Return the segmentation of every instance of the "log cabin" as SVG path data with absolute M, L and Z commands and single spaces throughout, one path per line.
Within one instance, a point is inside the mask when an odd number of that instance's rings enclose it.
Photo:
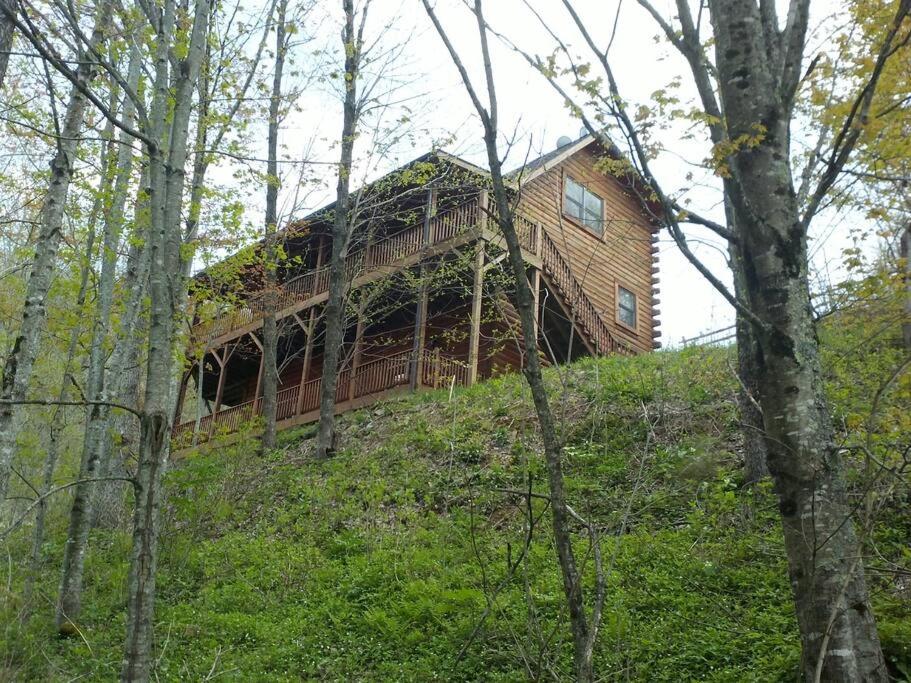
M 466 385 L 524 367 L 525 351 L 516 310 L 511 302 L 511 274 L 489 195 L 489 172 L 455 156 L 435 150 L 354 193 L 346 258 L 346 330 L 336 398 L 338 413 L 363 406 L 400 392 Z M 656 209 L 635 177 L 604 172 L 605 162 L 620 155 L 589 135 L 574 141 L 562 137 L 559 147 L 509 174 L 516 209 L 515 222 L 535 299 L 539 347 L 544 364 L 563 363 L 585 355 L 644 353 L 659 347 Z M 181 383 L 174 432 L 176 447 L 204 441 L 216 434 L 235 431 L 261 414 L 263 363 L 261 330 L 264 311 L 274 311 L 279 327 L 277 425 L 281 429 L 317 420 L 322 366 L 322 311 L 328 295 L 328 268 L 333 212 L 332 204 L 276 232 L 280 264 L 265 277 L 261 258 L 264 241 L 195 276 L 191 357 Z M 195 397 L 187 401 L 191 378 Z

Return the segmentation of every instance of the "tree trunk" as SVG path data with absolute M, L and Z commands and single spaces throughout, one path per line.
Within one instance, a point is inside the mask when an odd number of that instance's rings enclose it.
M 594 681 L 593 652 L 599 627 L 604 593 L 604 580 L 600 565 L 600 552 L 596 545 L 594 552 L 596 567 L 596 597 L 590 621 L 585 610 L 582 581 L 573 550 L 569 508 L 566 501 L 562 461 L 562 444 L 557 432 L 542 372 L 538 350 L 535 299 L 528 281 L 526 269 L 514 223 L 514 215 L 497 148 L 498 123 L 496 94 L 487 39 L 487 26 L 483 16 L 482 0 L 475 0 L 473 10 L 477 20 L 489 102 L 489 110 L 484 108 L 459 57 L 438 20 L 428 0 L 423 0 L 424 7 L 452 57 L 484 126 L 484 136 L 496 209 L 497 223 L 504 236 L 515 285 L 515 306 L 519 314 L 527 361 L 523 370 L 531 392 L 542 437 L 549 490 L 554 542 L 561 573 L 573 640 L 575 680 L 584 683 Z
M 346 321 L 345 310 L 346 269 L 345 261 L 350 233 L 351 218 L 349 212 L 350 177 L 355 136 L 359 112 L 357 95 L 360 55 L 360 41 L 355 29 L 355 12 L 352 0 L 343 0 L 345 16 L 345 27 L 342 35 L 345 54 L 345 94 L 343 106 L 343 123 L 341 139 L 341 149 L 332 235 L 332 242 L 329 269 L 328 297 L 325 309 L 325 329 L 323 370 L 320 397 L 320 413 L 316 444 L 316 458 L 326 458 L 334 450 L 335 428 L 335 409 L 338 374 L 338 366 Z
M 149 210 L 148 165 L 144 163 L 140 177 L 134 211 L 133 232 L 122 282 L 127 295 L 120 317 L 119 333 L 109 362 L 109 373 L 113 383 L 112 393 L 118 403 L 133 406 L 140 406 L 140 346 L 147 332 L 140 323 L 147 288 L 150 260 L 150 253 L 147 242 Z M 138 452 L 139 427 L 134 415 L 118 410 L 109 415 L 109 427 L 103 431 L 108 455 L 100 461 L 99 477 L 124 475 L 124 463 Z M 98 482 L 93 509 L 93 526 L 100 523 L 111 524 L 115 522 L 123 499 L 120 488 L 105 482 Z
M 902 327 L 904 349 L 911 354 L 911 223 L 908 223 L 902 232 L 900 244 L 900 257 L 903 261 L 904 265 L 903 277 L 904 285 L 904 296 L 903 307 L 905 315 Z
M 26 607 L 25 615 L 28 615 L 35 581 L 40 570 L 41 551 L 44 541 L 45 522 L 47 506 L 46 496 L 53 486 L 53 479 L 59 454 L 59 437 L 64 427 L 63 420 L 66 407 L 59 405 L 54 408 L 48 431 L 48 445 L 42 472 L 42 482 L 40 492 L 41 500 L 37 508 L 36 513 L 29 569 L 27 574 L 23 591 L 23 602 Z M 89 274 L 95 242 L 97 216 L 101 210 L 100 193 L 93 202 L 83 264 L 81 269 L 80 284 L 75 304 L 76 310 L 81 312 L 84 308 L 87 294 Z M 72 369 L 78 344 L 82 331 L 82 327 L 76 324 L 71 331 L 58 399 L 61 404 L 69 400 Z
M 277 399 L 278 381 L 277 356 L 278 335 L 275 306 L 277 284 L 277 263 L 278 253 L 275 237 L 277 226 L 277 205 L 280 182 L 277 158 L 280 108 L 282 95 L 282 83 L 285 54 L 287 48 L 285 19 L 288 0 L 279 0 L 277 17 L 273 84 L 270 102 L 268 132 L 268 156 L 265 215 L 265 244 L 264 265 L 266 277 L 267 299 L 266 313 L 263 323 L 263 395 L 262 410 L 264 429 L 261 443 L 264 451 L 275 448 L 276 438 Z
M 112 316 L 115 280 L 124 218 L 124 212 L 131 174 L 133 157 L 132 138 L 121 130 L 115 165 L 109 169 L 102 163 L 108 178 L 114 177 L 113 192 L 105 209 L 105 223 L 102 247 L 102 266 L 97 286 L 96 309 L 93 321 L 89 363 L 85 393 L 89 401 L 104 402 L 110 400 L 106 384 L 106 360 Z M 64 548 L 61 580 L 56 613 L 56 627 L 60 633 L 71 634 L 80 615 L 83 571 L 96 487 L 95 482 L 83 482 L 75 487 L 67 538 Z M 101 464 L 110 456 L 109 441 L 106 433 L 109 425 L 110 407 L 96 403 L 88 406 L 79 479 L 97 479 Z M 131 55 L 127 87 L 134 92 L 138 86 L 141 65 L 138 52 L 134 49 Z M 134 112 L 130 95 L 125 93 L 120 111 L 123 121 L 131 122 Z M 116 111 L 116 102 L 111 108 Z
M 740 386 L 738 392 L 738 405 L 740 416 L 740 429 L 743 441 L 744 479 L 747 484 L 753 484 L 768 476 L 767 456 L 762 412 L 759 407 L 759 377 L 761 356 L 754 330 L 750 322 L 738 311 L 735 324 L 738 359 L 738 377 Z M 747 291 L 745 266 L 739 245 L 729 241 L 728 249 L 734 283 L 735 296 L 742 301 L 747 300 Z M 731 210 L 727 212 L 729 229 L 736 229 Z
M 15 28 L 13 22 L 7 15 L 16 11 L 16 7 L 13 0 L 0 0 L 0 88 L 1 90 L 5 81 L 10 53 L 12 49 L 14 40 Z
M 823 390 L 815 327 L 809 300 L 806 226 L 802 223 L 791 174 L 789 142 L 790 96 L 799 78 L 802 40 L 799 16 L 782 45 L 781 71 L 774 70 L 758 27 L 762 25 L 757 6 L 746 0 L 711 0 L 720 88 L 730 139 L 761 136 L 756 145 L 744 145 L 731 156 L 731 171 L 738 187 L 732 198 L 742 247 L 748 303 L 757 320 L 757 336 L 760 353 L 759 396 L 765 423 L 768 465 L 777 493 L 803 651 L 803 671 L 807 680 L 844 681 L 884 681 L 888 679 L 864 576 L 862 546 L 855 534 L 842 476 L 842 467 Z M 792 74 L 792 80 L 782 79 L 780 73 Z
M 171 404 L 175 351 L 174 316 L 184 287 L 170 275 L 180 271 L 182 241 L 180 223 L 189 122 L 193 91 L 204 54 L 210 10 L 209 0 L 197 0 L 194 9 L 194 19 L 185 57 L 175 70 L 169 87 L 169 64 L 175 26 L 175 1 L 167 0 L 162 9 L 156 37 L 154 92 L 149 118 L 149 138 L 158 143 L 167 140 L 167 147 L 147 145 L 150 186 L 150 217 L 149 244 L 151 264 L 149 280 L 150 316 L 145 396 L 140 427 L 139 464 L 137 475 L 133 524 L 133 541 L 127 585 L 126 639 L 121 674 L 121 681 L 147 681 L 150 675 L 154 617 L 155 584 L 160 508 L 163 494 L 161 481 L 169 453 Z
M 19 402 L 25 398 L 46 317 L 46 300 L 51 284 L 57 253 L 62 235 L 62 224 L 79 137 L 82 129 L 87 99 L 75 84 L 71 90 L 55 155 L 50 164 L 50 180 L 41 210 L 39 233 L 22 311 L 20 328 L 5 362 L 0 398 Z M 18 433 L 21 412 L 15 404 L 5 403 L 0 406 L 0 506 L 4 503 L 7 494 L 10 471 Z M 106 2 L 99 6 L 91 41 L 93 46 L 100 46 L 110 15 L 110 3 Z M 76 78 L 86 85 L 93 76 L 89 60 L 81 59 Z

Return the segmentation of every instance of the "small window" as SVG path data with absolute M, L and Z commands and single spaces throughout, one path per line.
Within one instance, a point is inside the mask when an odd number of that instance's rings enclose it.
M 569 177 L 566 177 L 564 210 L 566 214 L 581 221 L 586 226 L 599 234 L 603 232 L 603 199 Z
M 635 294 L 631 291 L 619 285 L 617 291 L 617 313 L 618 321 L 624 325 L 635 329 L 637 321 L 637 300 Z

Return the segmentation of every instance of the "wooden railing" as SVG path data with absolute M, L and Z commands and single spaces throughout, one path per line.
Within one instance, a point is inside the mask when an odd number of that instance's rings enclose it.
M 346 259 L 346 279 L 352 281 L 369 272 L 385 267 L 395 266 L 399 262 L 419 253 L 424 249 L 443 243 L 470 230 L 482 227 L 479 201 L 472 201 L 439 213 L 431 219 L 428 240 L 424 240 L 424 223 L 417 224 L 351 252 Z M 268 310 L 281 311 L 297 303 L 328 291 L 329 277 L 329 266 L 323 266 L 286 281 L 271 292 L 261 292 L 247 298 L 230 312 L 213 320 L 194 324 L 193 332 L 197 339 L 211 339 L 248 325 L 261 317 Z
M 575 319 L 587 334 L 600 354 L 619 353 L 628 354 L 631 350 L 617 342 L 594 305 L 575 276 L 570 266 L 565 260 L 551 238 L 544 232 L 542 236 L 541 255 L 543 269 L 570 309 Z
M 351 381 L 351 369 L 346 369 L 339 373 L 335 400 L 339 405 L 410 384 L 412 355 L 411 351 L 404 351 L 399 353 L 362 364 L 354 372 L 354 382 Z M 206 441 L 211 435 L 234 432 L 260 415 L 262 410 L 262 398 L 223 409 L 213 415 L 206 415 L 200 420 L 198 432 L 195 419 L 175 425 L 172 433 L 176 449 L 190 446 L 195 432 L 197 444 Z M 322 378 L 316 378 L 299 385 L 280 390 L 277 394 L 277 421 L 281 421 L 318 410 Z M 459 385 L 467 385 L 469 380 L 468 366 L 465 362 L 433 352 L 425 352 L 423 356 L 423 367 L 420 384 L 427 387 L 449 386 L 453 381 Z

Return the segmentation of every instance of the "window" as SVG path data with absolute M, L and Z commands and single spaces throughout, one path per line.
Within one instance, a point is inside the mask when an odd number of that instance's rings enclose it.
M 567 176 L 565 180 L 565 195 L 564 210 L 566 214 L 579 220 L 586 226 L 599 234 L 603 232 L 603 199 L 583 186 Z
M 617 318 L 620 323 L 631 328 L 635 328 L 637 321 L 637 300 L 635 294 L 631 291 L 621 286 L 617 286 Z

